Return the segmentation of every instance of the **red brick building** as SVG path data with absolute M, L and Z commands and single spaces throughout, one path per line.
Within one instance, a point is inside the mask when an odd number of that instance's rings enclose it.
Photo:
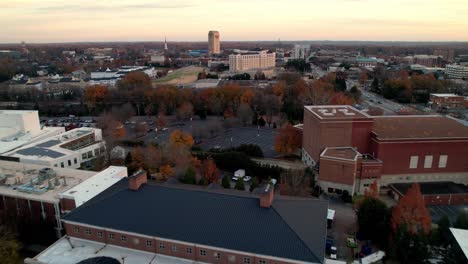
M 454 120 L 446 117 L 434 115 L 428 116 L 386 116 L 372 117 L 350 106 L 305 106 L 303 133 L 303 161 L 310 166 L 319 165 L 319 175 L 318 182 L 324 190 L 332 192 L 346 190 L 352 193 L 363 193 L 373 181 L 377 180 L 379 186 L 387 186 L 392 183 L 415 182 L 448 181 L 457 183 L 468 184 L 468 128 Z
M 67 235 L 73 242 L 77 239 L 101 243 L 103 248 L 116 246 L 149 254 L 169 256 L 204 263 L 265 264 L 324 263 L 328 205 L 327 201 L 288 197 L 274 197 L 274 186 L 270 184 L 262 187 L 259 195 L 231 192 L 227 193 L 222 190 L 207 190 L 189 186 L 151 184 L 146 182 L 146 174 L 141 171 L 129 177 L 123 179 L 93 199 L 66 215 L 63 220 Z M 41 262 L 41 255 L 47 260 L 47 252 L 35 257 Z M 72 247 L 67 253 L 70 257 L 75 258 Z
M 447 108 L 464 108 L 468 107 L 468 100 L 463 96 L 452 94 L 431 94 L 430 97 L 430 103 L 432 107 L 432 108 L 436 109 Z

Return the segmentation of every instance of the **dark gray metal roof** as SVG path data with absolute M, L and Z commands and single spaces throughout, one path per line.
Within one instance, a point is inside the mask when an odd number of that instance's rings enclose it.
M 253 253 L 289 259 L 318 263 L 323 263 L 324 259 L 326 232 L 326 219 L 328 203 L 322 200 L 300 199 L 284 199 L 276 196 L 272 208 L 260 208 L 258 197 L 232 195 L 211 191 L 175 188 L 171 186 L 150 184 L 142 186 L 138 192 L 127 189 L 128 181 L 126 177 L 94 198 L 65 216 L 64 220 L 152 236 Z
M 27 156 L 43 156 L 53 158 L 58 158 L 64 156 L 65 154 L 59 152 L 44 148 L 38 147 L 32 147 L 28 148 L 17 150 L 16 153 Z

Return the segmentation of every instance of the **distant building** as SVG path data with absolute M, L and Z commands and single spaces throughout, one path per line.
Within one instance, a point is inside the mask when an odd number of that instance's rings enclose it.
M 112 87 L 116 85 L 119 80 L 123 78 L 127 74 L 132 72 L 136 72 L 140 71 L 146 74 L 152 79 L 157 78 L 157 71 L 154 67 L 138 66 L 122 66 L 121 68 L 112 70 L 108 68 L 106 69 L 101 69 L 97 71 L 91 72 L 91 77 L 89 81 L 89 85 L 93 85 L 97 84 L 110 86 Z
M 258 51 L 247 53 L 239 54 L 235 54 L 229 55 L 229 71 L 233 73 L 246 71 L 253 70 L 259 70 L 273 68 L 275 67 L 275 52 L 269 52 L 264 50 L 262 51 Z
M 295 59 L 301 59 L 306 60 L 311 54 L 311 46 L 308 44 L 295 44 L 293 49 L 292 58 Z
M 430 94 L 430 103 L 432 107 L 437 109 L 444 108 L 465 108 L 467 104 L 468 100 L 463 96 L 452 94 L 437 94 L 433 93 L 435 94 Z
M 270 184 L 263 186 L 256 195 L 224 190 L 192 188 L 182 186 L 147 183 L 147 174 L 141 171 L 129 177 L 121 180 L 89 202 L 67 214 L 63 219 L 64 226 L 68 236 L 33 259 L 42 263 L 76 263 L 89 257 L 85 252 L 95 252 L 93 244 L 105 245 L 106 250 L 115 247 L 125 251 L 128 263 L 150 263 L 154 259 L 163 256 L 173 257 L 172 263 L 222 263 L 289 264 L 324 263 L 328 206 L 327 202 L 322 200 L 274 196 L 274 187 Z M 63 246 L 67 239 L 74 247 L 66 247 L 67 255 L 73 262 L 67 260 L 61 261 Z M 103 255 L 119 259 L 119 253 L 106 251 Z M 247 224 L 245 219 L 256 219 Z
M 45 166 L 64 168 L 85 168 L 94 158 L 101 157 L 105 154 L 105 143 L 102 138 L 102 133 L 100 129 L 83 127 L 74 129 L 64 133 L 50 137 L 44 139 L 21 147 L 13 151 L 2 154 L 1 159 L 9 160 L 24 163 L 38 164 Z
M 122 178 L 127 176 L 127 171 L 126 167 L 118 167 L 112 166 L 100 172 L 96 172 L 63 168 L 54 168 L 33 164 L 26 164 L 0 160 L 0 206 L 0 217 L 7 218 L 14 215 L 18 221 L 23 221 L 33 224 L 48 224 L 45 226 L 52 226 L 58 237 L 63 236 L 63 225 L 61 221 L 62 215 L 70 210 L 80 206 L 112 185 L 117 182 Z
M 437 49 L 435 49 L 433 55 L 442 57 L 445 60 L 449 62 L 453 62 L 454 60 L 454 49 L 446 48 L 447 49 L 441 48 Z
M 452 79 L 468 79 L 468 66 L 456 65 L 457 64 L 453 64 L 449 65 L 446 65 L 445 73 L 446 73 L 447 78 Z
M 384 59 L 379 59 L 375 57 L 367 57 L 369 58 L 363 57 L 358 57 L 357 59 L 356 57 L 356 62 L 359 68 L 373 68 L 377 66 L 378 64 L 382 64 L 386 62 L 385 61 Z
M 217 31 L 209 31 L 208 36 L 208 48 L 209 54 L 217 54 L 221 53 L 220 44 L 220 33 Z
M 415 55 L 413 56 L 408 56 L 403 58 L 404 61 L 409 64 L 418 64 L 423 65 L 429 67 L 434 67 L 441 66 L 442 62 L 441 56 L 431 55 Z
M 466 158 L 468 154 L 468 128 L 455 120 L 442 116 L 435 115 L 413 116 L 371 116 L 350 106 L 305 106 L 303 132 L 303 161 L 307 164 L 312 166 L 318 164 L 319 170 L 318 183 L 325 191 L 330 193 L 347 191 L 351 194 L 362 193 L 376 180 L 380 187 L 396 183 L 449 181 L 468 185 L 468 170 Z
M 38 111 L 18 110 L 0 110 L 0 154 L 6 153 L 22 146 L 30 144 L 59 134 L 65 132 L 65 128 L 61 127 L 41 127 L 38 114 Z

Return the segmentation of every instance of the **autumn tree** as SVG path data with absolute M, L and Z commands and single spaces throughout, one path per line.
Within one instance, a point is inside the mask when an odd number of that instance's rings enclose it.
M 137 137 L 146 135 L 146 134 L 148 130 L 148 124 L 145 122 L 140 122 L 135 125 L 135 132 Z
M 118 81 L 117 85 L 117 89 L 118 88 L 122 90 L 125 90 L 144 89 L 152 88 L 151 80 L 149 76 L 143 72 L 139 71 L 135 71 L 137 72 L 132 72 L 125 75 L 122 79 Z
M 408 190 L 404 196 L 400 199 L 398 203 L 393 209 L 391 222 L 393 231 L 396 232 L 400 226 L 404 224 L 406 227 L 408 232 L 415 234 L 421 232 L 427 235 L 431 229 L 431 217 L 429 212 L 425 204 L 424 199 L 421 193 L 419 183 L 414 183 Z
M 188 102 L 184 102 L 177 110 L 176 117 L 177 115 L 177 119 L 182 120 L 186 120 L 190 119 L 193 115 L 193 106 L 192 104 Z
M 275 151 L 280 154 L 285 155 L 289 155 L 293 154 L 296 150 L 302 146 L 302 135 L 300 131 L 292 126 L 291 124 L 287 123 L 280 131 L 275 138 Z
M 248 104 L 244 103 L 243 104 L 242 103 L 238 109 L 237 114 L 237 115 L 239 119 L 242 123 L 245 126 L 251 122 L 253 114 L 252 110 Z
M 176 130 L 171 133 L 170 138 L 169 140 L 171 144 L 173 144 L 177 146 L 181 146 L 185 147 L 190 148 L 194 143 L 193 137 L 188 133 L 186 133 L 180 130 Z
M 158 180 L 163 181 L 164 181 L 173 176 L 174 176 L 174 169 L 168 164 L 167 164 L 160 167 L 160 171 L 159 175 Z
M 375 179 L 371 185 L 370 185 L 368 189 L 365 189 L 365 197 L 369 197 L 376 198 L 379 196 L 379 188 L 378 183 Z
M 215 163 L 213 159 L 209 157 L 203 161 L 201 168 L 202 174 L 208 184 L 212 183 L 216 183 L 219 181 L 220 173 L 219 169 L 217 168 Z
M 155 124 L 157 129 L 160 130 L 166 126 L 167 124 L 167 120 L 165 114 L 162 112 L 160 112 L 156 118 L 155 120 Z
M 109 94 L 109 90 L 108 90 L 107 86 L 101 85 L 93 85 L 88 87 L 87 86 L 85 93 L 85 100 L 88 105 L 92 108 L 94 108 L 104 104 Z

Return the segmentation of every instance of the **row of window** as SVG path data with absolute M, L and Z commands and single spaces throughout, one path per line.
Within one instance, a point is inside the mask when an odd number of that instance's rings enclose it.
M 153 245 L 153 241 L 151 240 L 146 240 L 146 246 L 148 247 L 152 247 Z M 199 254 L 200 252 L 200 256 L 207 256 L 207 251 L 202 249 L 200 249 Z M 246 264 L 250 264 L 250 258 L 246 257 L 243 258 L 243 263 Z M 220 259 L 221 258 L 221 254 L 217 252 L 213 253 L 213 255 L 216 259 Z M 186 247 L 184 252 L 191 254 L 192 252 L 192 248 L 190 247 Z M 121 241 L 126 242 L 127 240 L 127 236 L 125 235 L 121 235 L 120 238 Z M 87 228 L 85 230 L 85 234 L 87 235 L 91 235 L 92 233 L 91 229 Z M 173 253 L 178 251 L 178 246 L 176 245 L 172 245 L 172 249 Z M 235 256 L 231 255 L 228 257 L 230 262 L 234 262 L 235 260 Z M 103 232 L 99 231 L 97 231 L 97 237 L 102 238 L 103 236 Z M 115 234 L 111 233 L 109 233 L 109 239 L 113 240 L 114 238 L 115 240 Z M 161 249 L 165 249 L 165 244 L 161 242 L 160 244 L 159 242 L 159 248 Z M 80 228 L 78 227 L 74 227 L 74 231 L 75 233 L 79 233 L 80 232 Z M 266 260 L 260 260 L 259 259 L 258 264 L 266 264 Z M 139 243 L 139 239 L 135 239 L 133 243 L 138 244 Z
M 70 160 L 67 161 L 68 167 L 72 166 L 72 161 Z M 61 162 L 60 165 L 61 168 L 65 168 L 65 162 Z M 74 158 L 73 161 L 74 164 L 77 164 L 78 162 L 77 158 Z M 58 167 L 59 164 L 54 164 L 54 167 Z
M 448 155 L 440 155 L 439 157 L 438 168 L 446 168 L 447 165 Z M 423 167 L 426 168 L 432 168 L 433 162 L 433 156 L 431 155 L 426 155 L 424 158 L 424 163 Z M 414 169 L 418 168 L 419 158 L 419 156 L 411 156 L 410 159 L 410 163 L 409 167 L 410 169 Z

